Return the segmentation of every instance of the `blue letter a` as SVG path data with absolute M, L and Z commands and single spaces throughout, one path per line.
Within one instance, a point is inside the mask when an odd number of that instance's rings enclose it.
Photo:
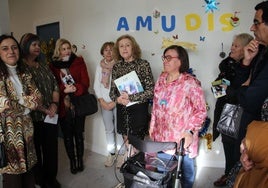
M 117 31 L 120 31 L 123 27 L 127 32 L 129 29 L 129 28 L 127 20 L 125 17 L 121 17 L 119 20 L 117 28 Z

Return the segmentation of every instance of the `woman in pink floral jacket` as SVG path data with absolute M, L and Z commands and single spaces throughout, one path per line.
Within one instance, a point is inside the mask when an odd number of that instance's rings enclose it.
M 193 186 L 195 174 L 194 167 L 194 159 L 197 155 L 198 151 L 198 132 L 204 122 L 206 115 L 206 105 L 203 92 L 200 83 L 196 78 L 186 72 L 189 68 L 189 60 L 187 52 L 182 46 L 173 45 L 165 49 L 163 57 L 164 72 L 159 77 L 155 86 L 154 91 L 153 108 L 150 126 L 150 137 L 155 141 L 170 141 L 179 143 L 182 138 L 185 138 L 185 143 L 184 147 L 186 152 L 182 166 L 182 187 L 184 188 Z

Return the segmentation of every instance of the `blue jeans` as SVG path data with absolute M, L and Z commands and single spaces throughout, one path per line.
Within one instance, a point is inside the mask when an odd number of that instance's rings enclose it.
M 180 169 L 182 173 L 181 176 L 180 183 L 181 181 L 181 187 L 184 188 L 192 188 L 194 183 L 195 178 L 195 174 L 194 159 L 189 157 L 188 153 L 187 155 L 184 155 L 183 158 L 181 165 L 181 169 Z M 169 159 L 173 156 L 170 155 L 165 153 L 160 153 L 162 154 L 157 156 L 161 158 Z
M 193 158 L 189 158 L 189 155 L 185 155 L 183 158 L 181 169 L 182 171 L 181 184 L 182 188 L 192 188 L 194 183 L 195 177 L 195 173 L 194 160 Z

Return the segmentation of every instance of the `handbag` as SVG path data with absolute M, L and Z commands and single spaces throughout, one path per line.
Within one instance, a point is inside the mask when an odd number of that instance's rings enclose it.
M 87 93 L 87 94 L 79 96 L 73 96 L 72 98 L 72 102 L 74 106 L 75 111 L 75 115 L 80 116 L 84 116 L 91 115 L 97 112 L 98 110 L 98 105 L 97 100 L 95 95 L 90 93 Z
M 237 139 L 239 131 L 240 124 L 241 118 L 243 112 L 243 108 L 239 105 L 237 105 L 226 103 L 223 108 L 220 118 L 217 125 L 217 129 L 220 133 L 231 137 Z

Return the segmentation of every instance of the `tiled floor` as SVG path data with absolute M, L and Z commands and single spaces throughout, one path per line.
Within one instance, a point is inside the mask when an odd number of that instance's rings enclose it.
M 84 155 L 85 167 L 84 171 L 75 175 L 71 174 L 69 167 L 69 162 L 63 145 L 63 141 L 60 137 L 59 142 L 59 161 L 58 180 L 61 184 L 63 188 L 113 188 L 120 183 L 119 181 L 123 182 L 123 176 L 118 170 L 113 167 L 108 168 L 104 167 L 105 156 L 86 150 Z M 194 188 L 214 188 L 213 183 L 217 178 L 221 176 L 223 169 L 221 168 L 210 168 L 205 167 L 201 168 L 197 168 L 196 179 L 195 183 Z M 0 188 L 3 186 L 0 183 Z M 1 175 L 0 180 L 1 182 Z
M 69 162 L 63 146 L 63 142 L 60 138 L 59 147 L 60 148 L 59 155 L 59 162 L 58 181 L 62 184 L 62 188 L 113 188 L 120 182 L 118 181 L 123 181 L 123 177 L 121 173 L 113 167 L 108 168 L 104 167 L 105 156 L 92 152 L 85 150 L 85 170 L 82 172 L 75 175 L 71 175 L 69 168 Z M 214 188 L 213 183 L 217 178 L 221 176 L 223 172 L 223 168 L 208 168 L 203 167 L 197 169 L 197 174 L 195 183 L 194 188 Z

